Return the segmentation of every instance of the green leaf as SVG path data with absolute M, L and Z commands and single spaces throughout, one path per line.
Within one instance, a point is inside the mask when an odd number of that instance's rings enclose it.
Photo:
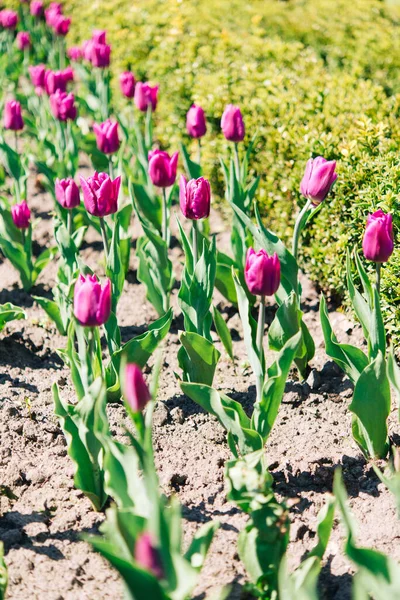
M 396 360 L 394 352 L 393 347 L 390 347 L 387 358 L 387 373 L 389 380 L 395 391 L 397 397 L 398 403 L 399 417 L 400 419 L 400 370 Z
M 8 576 L 7 567 L 4 558 L 4 546 L 2 542 L 0 542 L 0 600 L 5 600 L 8 582 Z
M 117 304 L 122 292 L 125 279 L 125 270 L 123 264 L 122 264 L 120 248 L 119 227 L 117 223 L 115 223 L 113 229 L 112 239 L 108 256 L 107 258 L 106 273 L 112 283 L 112 309 L 115 314 L 116 312 Z
M 48 248 L 43 251 L 37 258 L 34 263 L 33 267 L 32 278 L 33 283 L 35 283 L 38 277 L 42 271 L 49 263 L 53 259 L 57 252 L 57 248 L 53 247 L 54 248 Z
M 19 320 L 27 318 L 26 314 L 24 310 L 8 302 L 0 306 L 0 332 L 2 331 L 7 323 L 13 320 Z
M 131 182 L 130 189 L 131 198 L 135 210 L 143 225 L 143 218 L 160 232 L 162 223 L 162 205 L 160 196 L 155 195 L 152 189 L 147 189 L 143 186 L 133 182 Z
M 226 351 L 231 359 L 234 360 L 232 338 L 229 329 L 226 323 L 218 309 L 213 305 L 213 318 L 215 327 L 218 334 L 223 344 Z
M 189 332 L 182 332 L 180 336 L 180 341 L 182 345 L 178 352 L 178 360 L 180 368 L 183 370 L 183 380 L 198 383 L 203 383 L 207 385 L 212 385 L 216 367 L 220 357 L 220 353 L 215 347 L 212 342 L 197 333 Z
M 53 300 L 43 297 L 36 296 L 32 296 L 38 305 L 42 307 L 50 318 L 55 324 L 58 330 L 61 335 L 65 336 L 67 332 L 66 327 L 63 321 L 60 310 L 59 305 Z
M 236 266 L 234 260 L 225 254 L 217 250 L 217 266 L 216 271 L 215 286 L 224 297 L 235 306 L 237 306 L 237 299 L 236 290 L 232 275 L 232 266 Z
M 220 524 L 211 521 L 205 524 L 197 530 L 185 555 L 185 559 L 190 562 L 191 566 L 199 572 L 202 568 L 208 551 L 214 535 Z
M 180 146 L 183 162 L 188 179 L 197 179 L 201 176 L 202 170 L 200 165 L 192 160 L 191 159 L 186 147 L 182 142 Z
M 22 284 L 25 291 L 29 291 L 33 285 L 32 276 L 27 259 L 26 254 L 21 244 L 10 241 L 3 237 L 0 237 L 0 248 L 6 257 L 19 272 Z

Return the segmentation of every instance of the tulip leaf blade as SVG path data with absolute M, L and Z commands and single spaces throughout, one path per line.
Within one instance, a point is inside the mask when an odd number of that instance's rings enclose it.
M 4 304 L 0 305 L 0 332 L 2 331 L 7 323 L 13 320 L 19 320 L 27 318 L 25 311 L 21 308 L 9 302 Z
M 178 352 L 178 361 L 183 373 L 184 380 L 189 382 L 202 383 L 212 386 L 212 384 L 217 364 L 220 357 L 220 353 L 211 341 L 196 333 L 192 332 L 182 332 L 180 336 L 180 341 L 182 345 Z
M 229 329 L 226 323 L 217 307 L 213 306 L 213 318 L 215 327 L 217 332 L 226 351 L 231 359 L 234 360 L 232 338 Z
M 219 523 L 211 521 L 210 522 L 203 524 L 196 532 L 185 555 L 185 559 L 190 563 L 192 567 L 198 571 L 200 571 L 204 564 L 205 559 L 215 533 L 219 527 Z
M 188 151 L 185 145 L 181 141 L 180 147 L 183 159 L 184 168 L 189 179 L 198 179 L 202 174 L 202 170 L 201 165 L 191 159 Z
M 50 318 L 55 324 L 60 335 L 66 336 L 67 330 L 64 321 L 63 321 L 59 305 L 53 300 L 43 297 L 36 296 L 32 296 L 32 297 L 40 307 L 44 309 L 47 314 Z

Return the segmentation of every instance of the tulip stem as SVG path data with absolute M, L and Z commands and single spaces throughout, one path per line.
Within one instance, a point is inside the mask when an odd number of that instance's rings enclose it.
M 145 127 L 145 141 L 146 147 L 148 151 L 151 150 L 152 146 L 152 106 L 150 103 L 147 108 L 146 114 Z
M 68 234 L 71 239 L 72 236 L 72 215 L 71 210 L 68 210 L 67 217 L 67 228 Z
M 112 161 L 112 157 L 110 154 L 108 158 L 109 166 L 109 174 L 111 179 L 114 179 L 113 165 Z
M 105 255 L 106 260 L 106 264 L 108 261 L 109 247 L 108 243 L 107 234 L 103 217 L 100 217 L 100 223 L 102 238 Z
M 166 192 L 166 188 L 162 188 L 163 200 L 162 226 L 162 237 L 163 239 L 166 243 L 168 246 L 168 238 L 167 240 L 168 234 L 168 205 Z
M 260 301 L 258 320 L 257 329 L 256 340 L 256 344 L 259 355 L 260 361 L 262 364 L 263 348 L 263 344 L 265 324 L 265 296 L 261 296 Z M 257 376 L 256 384 L 257 398 L 257 402 L 260 402 L 262 397 L 263 381 L 263 375 Z
M 238 144 L 236 141 L 234 144 L 234 151 L 235 165 L 237 177 L 237 179 L 239 182 L 241 177 L 240 174 L 240 164 L 239 155 Z
M 18 155 L 18 134 L 16 130 L 14 133 L 15 150 L 15 151 Z
M 380 293 L 381 279 L 381 263 L 376 263 L 376 287 L 378 294 Z
M 304 226 L 304 219 L 305 215 L 309 209 L 311 204 L 311 200 L 307 200 L 306 204 L 300 212 L 297 218 L 294 229 L 292 245 L 292 253 L 297 263 L 298 255 L 298 247 L 301 233 Z
M 193 259 L 193 270 L 194 270 L 198 260 L 198 231 L 197 220 L 193 219 L 192 232 L 192 237 Z
M 201 165 L 201 138 L 198 138 L 198 164 Z

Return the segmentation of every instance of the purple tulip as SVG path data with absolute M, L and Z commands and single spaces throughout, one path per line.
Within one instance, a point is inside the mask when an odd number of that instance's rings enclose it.
M 18 23 L 18 15 L 15 11 L 7 9 L 3 9 L 5 10 L 0 11 L 0 23 L 3 28 L 13 30 L 15 29 Z
M 393 223 L 392 215 L 384 213 L 381 209 L 367 217 L 367 222 L 362 245 L 364 254 L 366 259 L 379 263 L 387 262 L 393 252 L 394 248 Z
M 74 294 L 74 315 L 81 325 L 89 327 L 99 326 L 107 322 L 111 311 L 111 283 L 108 278 L 102 286 L 95 275 L 91 275 L 83 276 L 81 273 L 75 285 Z
M 73 93 L 67 93 L 60 90 L 56 90 L 56 92 L 50 96 L 50 106 L 54 117 L 60 121 L 64 122 L 68 120 L 75 120 L 77 116 L 77 109 L 75 105 L 75 98 Z
M 50 27 L 54 27 L 54 25 L 59 16 L 62 15 L 62 8 L 61 4 L 57 3 L 51 3 L 49 7 L 43 12 L 45 12 L 45 16 L 46 24 Z
M 179 193 L 180 207 L 183 215 L 189 219 L 196 220 L 209 217 L 210 211 L 210 207 L 211 193 L 210 184 L 208 180 L 202 177 L 197 179 L 193 179 L 188 182 L 182 174 L 179 181 Z
M 12 100 L 5 103 L 4 112 L 4 128 L 9 130 L 18 131 L 23 129 L 24 123 L 21 112 L 21 106 L 19 102 L 15 100 Z
M 90 47 L 90 61 L 94 67 L 101 68 L 105 68 L 110 65 L 110 61 L 111 47 L 107 44 L 102 44 L 92 41 Z
M 111 154 L 119 150 L 120 145 L 120 141 L 118 135 L 118 122 L 112 122 L 109 118 L 105 122 L 99 124 L 95 123 L 93 126 L 93 130 L 95 134 L 96 138 L 97 146 L 100 151 L 106 154 Z
M 92 35 L 92 41 L 95 43 L 103 45 L 107 43 L 106 40 L 106 36 L 107 32 L 104 30 L 93 30 Z
M 277 291 L 280 284 L 280 262 L 276 252 L 273 256 L 269 256 L 265 250 L 261 249 L 256 253 L 253 248 L 249 248 L 246 255 L 245 276 L 245 281 L 251 294 L 263 296 L 273 296 Z
M 205 135 L 207 129 L 204 111 L 200 106 L 193 104 L 187 113 L 186 121 L 186 125 L 188 133 L 191 137 L 196 138 L 200 138 Z
M 29 32 L 23 31 L 17 33 L 16 38 L 16 42 L 17 48 L 21 51 L 23 51 L 31 46 L 31 41 Z
M 135 88 L 135 92 L 134 99 L 136 107 L 142 112 L 146 112 L 149 106 L 153 107 L 152 108 L 152 112 L 156 110 L 158 99 L 158 94 L 159 86 L 157 85 L 152 87 L 147 83 L 137 82 Z
M 65 36 L 68 34 L 71 22 L 71 19 L 66 17 L 61 14 L 56 16 L 53 21 L 52 27 L 55 34 L 59 36 Z
M 30 5 L 30 12 L 32 16 L 39 18 L 43 16 L 44 12 L 44 4 L 42 0 L 32 0 L 31 4 Z
M 73 68 L 70 65 L 61 71 L 61 72 L 66 84 L 69 82 L 74 80 L 74 72 Z
M 320 156 L 314 159 L 310 159 L 307 163 L 304 175 L 300 185 L 300 190 L 303 196 L 310 200 L 315 207 L 325 200 L 337 178 L 337 174 L 335 171 L 336 165 L 336 161 L 328 161 Z
M 147 385 L 144 379 L 141 369 L 137 364 L 130 363 L 125 366 L 124 381 L 124 395 L 129 405 L 133 412 L 141 412 L 145 407 L 151 398 L 151 396 Z
M 135 94 L 135 87 L 136 81 L 133 73 L 128 71 L 121 73 L 120 78 L 120 88 L 123 95 L 128 98 L 133 98 Z
M 67 79 L 65 74 L 65 70 L 63 71 L 56 71 L 46 70 L 44 77 L 45 88 L 46 92 L 49 96 L 53 94 L 58 90 L 65 92 L 67 85 Z
M 118 200 L 121 178 L 119 177 L 112 181 L 108 174 L 95 172 L 93 176 L 85 179 L 81 175 L 80 179 L 85 208 L 91 214 L 98 217 L 103 217 L 116 212 L 118 208 Z
M 12 205 L 11 210 L 12 219 L 15 226 L 19 229 L 25 229 L 29 228 L 30 224 L 31 212 L 25 200 L 21 203 Z
M 83 57 L 83 51 L 81 47 L 79 46 L 71 46 L 67 51 L 67 55 L 69 59 L 76 62 L 80 61 Z
M 229 104 L 225 109 L 221 119 L 221 125 L 222 131 L 226 139 L 235 143 L 240 142 L 244 139 L 245 133 L 245 128 L 241 111 L 239 107 L 231 104 Z
M 179 152 L 175 152 L 171 158 L 168 153 L 157 149 L 149 152 L 148 154 L 149 164 L 148 172 L 153 184 L 158 187 L 164 188 L 172 186 L 175 182 L 176 176 Z
M 81 48 L 82 46 L 82 51 L 83 57 L 87 62 L 91 62 L 91 54 L 92 50 L 93 40 L 90 39 L 83 42 Z
M 134 553 L 135 559 L 140 566 L 149 571 L 158 579 L 162 579 L 164 575 L 163 569 L 159 552 L 153 543 L 152 536 L 146 532 L 140 535 L 136 540 Z
M 65 179 L 59 180 L 57 177 L 55 184 L 55 195 L 57 200 L 62 207 L 66 209 L 70 210 L 80 205 L 80 194 L 78 186 L 72 178 Z

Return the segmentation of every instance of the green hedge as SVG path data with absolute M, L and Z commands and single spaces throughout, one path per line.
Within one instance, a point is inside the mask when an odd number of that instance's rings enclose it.
M 161 83 L 156 132 L 163 146 L 175 148 L 180 139 L 185 139 L 185 113 L 194 100 L 206 109 L 209 125 L 204 152 L 206 167 L 218 196 L 222 189 L 217 154 L 227 154 L 228 146 L 219 133 L 219 120 L 226 103 L 233 102 L 242 106 L 249 138 L 257 131 L 259 135 L 253 167 L 262 178 L 258 199 L 262 205 L 267 224 L 286 239 L 291 235 L 294 215 L 301 200 L 298 189 L 305 163 L 309 156 L 319 154 L 338 161 L 339 179 L 334 193 L 309 230 L 303 252 L 304 268 L 322 288 L 338 296 L 344 291 L 344 250 L 359 245 L 367 213 L 378 208 L 395 211 L 395 229 L 399 231 L 400 217 L 398 212 L 400 144 L 399 107 L 400 77 L 400 11 L 378 0 L 286 0 L 260 0 L 249 2 L 241 0 L 133 0 L 89 3 L 85 0 L 67 0 L 65 9 L 73 15 L 73 27 L 70 43 L 89 37 L 92 27 L 107 29 L 111 43 L 114 75 L 129 67 L 140 77 Z M 396 250 L 390 263 L 383 271 L 383 293 L 390 309 L 385 312 L 393 330 L 397 327 L 400 302 L 400 251 Z

